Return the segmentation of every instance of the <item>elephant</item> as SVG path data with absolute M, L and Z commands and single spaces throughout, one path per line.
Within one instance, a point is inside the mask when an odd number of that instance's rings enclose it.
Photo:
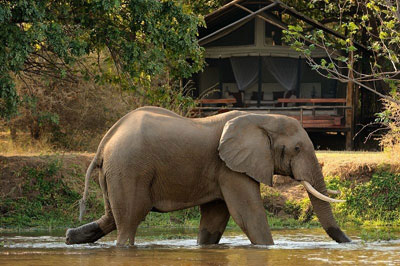
M 260 183 L 272 186 L 273 174 L 288 176 L 302 183 L 306 188 L 314 210 L 322 226 L 330 237 L 338 243 L 343 243 L 351 241 L 339 227 L 333 216 L 330 202 L 339 201 L 328 197 L 328 193 L 320 165 L 316 157 L 314 147 L 307 133 L 296 119 L 276 114 L 257 114 L 237 110 L 202 118 L 186 118 L 163 108 L 147 106 L 134 110 L 124 116 L 110 128 L 101 141 L 96 153 L 87 170 L 83 197 L 80 203 L 80 219 L 84 215 L 90 176 L 95 167 L 99 169 L 99 183 L 103 193 L 105 209 L 105 214 L 96 221 L 75 228 L 67 229 L 66 236 L 66 244 L 92 243 L 116 229 L 117 229 L 117 245 L 134 245 L 137 228 L 149 212 L 169 212 L 199 206 L 201 215 L 197 243 L 201 245 L 210 244 L 218 244 L 231 216 L 254 245 L 274 245 L 260 193 Z

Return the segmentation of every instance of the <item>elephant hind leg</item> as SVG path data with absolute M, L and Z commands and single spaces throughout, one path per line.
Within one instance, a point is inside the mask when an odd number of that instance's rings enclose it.
M 92 243 L 116 229 L 115 223 L 113 217 L 106 214 L 96 221 L 80 226 L 80 227 L 68 229 L 66 233 L 66 244 L 73 244 Z
M 96 221 L 99 225 L 100 229 L 105 233 L 105 235 L 115 230 L 116 226 L 111 207 L 109 199 L 108 190 L 106 179 L 106 177 L 103 169 L 100 169 L 99 176 L 99 183 L 103 194 L 105 213 L 101 218 Z
M 118 231 L 117 238 L 117 246 L 124 246 L 129 239 L 129 245 L 134 245 L 136 232 L 140 222 L 144 220 L 146 216 L 150 211 L 152 207 L 152 205 L 148 194 L 145 195 L 138 192 L 135 196 L 133 201 L 124 203 L 127 205 L 123 208 L 119 208 L 116 212 L 115 215 L 117 230 Z
M 71 244 L 92 243 L 116 229 L 115 221 L 111 210 L 110 203 L 108 197 L 107 187 L 102 169 L 100 168 L 99 181 L 103 194 L 105 209 L 105 214 L 99 219 L 94 222 L 89 223 L 81 226 L 77 228 L 72 228 L 67 230 L 66 235 L 66 244 Z
M 214 244 L 218 244 L 223 233 L 225 229 L 230 216 L 228 209 L 224 201 L 220 200 L 215 201 L 201 205 L 200 208 L 201 215 L 200 226 L 198 236 L 197 243 L 201 245 Z
M 261 245 L 272 245 L 274 244 L 267 220 L 266 214 L 262 202 L 258 183 L 250 178 L 246 175 L 234 172 L 230 172 L 229 174 L 221 177 L 220 184 L 222 193 L 230 214 L 234 220 L 248 237 L 252 244 Z
M 109 184 L 110 201 L 112 212 L 115 220 L 117 231 L 117 246 L 124 246 L 129 239 L 129 245 L 134 245 L 136 232 L 141 221 L 143 221 L 152 208 L 152 202 L 150 196 L 150 191 L 147 185 L 143 182 L 137 181 L 141 179 L 133 176 L 128 178 L 120 178 L 120 183 L 110 186 Z M 130 182 L 123 182 L 127 180 Z

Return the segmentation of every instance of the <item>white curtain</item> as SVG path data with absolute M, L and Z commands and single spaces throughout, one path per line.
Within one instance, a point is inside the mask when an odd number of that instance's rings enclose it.
M 239 90 L 242 91 L 256 83 L 258 79 L 258 57 L 253 57 L 247 56 L 249 57 L 231 57 L 230 60 L 235 79 Z
M 278 83 L 282 85 L 288 91 L 296 89 L 298 80 L 299 70 L 299 59 L 292 58 L 278 57 L 263 57 L 264 67 L 263 71 L 267 70 L 271 73 Z M 235 79 L 238 87 L 240 91 L 243 91 L 254 84 L 258 81 L 258 72 L 259 74 L 258 66 L 259 68 L 257 55 L 252 57 L 248 56 L 246 57 L 231 57 L 230 60 Z
M 291 58 L 277 57 L 263 57 L 264 65 L 268 70 L 274 77 L 278 82 L 280 84 L 287 90 L 295 90 L 297 85 L 298 78 L 299 72 L 299 63 L 298 59 Z

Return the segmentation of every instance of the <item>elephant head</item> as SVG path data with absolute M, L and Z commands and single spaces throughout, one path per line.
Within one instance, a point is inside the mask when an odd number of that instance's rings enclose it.
M 267 115 L 247 114 L 235 118 L 228 121 L 225 125 L 221 136 L 218 150 L 220 158 L 226 163 L 227 167 L 234 171 L 245 173 L 256 181 L 272 186 L 272 178 L 274 174 L 285 175 L 290 177 L 302 183 L 306 188 L 315 212 L 322 226 L 331 238 L 340 243 L 352 241 L 341 231 L 334 218 L 329 202 L 338 201 L 327 197 L 327 191 L 320 165 L 316 157 L 313 145 L 306 132 L 297 120 L 286 116 L 278 115 Z

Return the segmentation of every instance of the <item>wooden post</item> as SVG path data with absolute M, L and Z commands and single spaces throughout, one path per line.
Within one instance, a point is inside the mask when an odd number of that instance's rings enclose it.
M 303 125 L 303 108 L 300 108 L 300 121 L 302 127 Z
M 219 58 L 219 65 L 218 63 L 219 67 L 219 98 L 223 98 L 223 69 L 222 71 L 223 67 L 222 58 Z
M 352 150 L 353 148 L 354 125 L 353 120 L 354 122 L 354 107 L 353 103 L 354 93 L 354 83 L 351 81 L 354 77 L 353 69 L 354 65 L 354 55 L 353 51 L 349 51 L 349 63 L 350 67 L 348 70 L 348 76 L 349 80 L 347 84 L 346 102 L 346 106 L 351 108 L 346 109 L 345 124 L 346 128 L 349 128 L 350 130 L 346 132 L 346 150 Z M 352 45 L 352 42 L 350 42 L 350 45 Z
M 259 56 L 258 61 L 258 92 L 257 103 L 257 107 L 260 107 L 261 103 L 262 84 L 262 58 L 263 57 Z
M 302 64 L 301 57 L 300 55 L 298 58 L 298 65 L 297 74 L 296 89 L 295 87 L 296 92 L 294 93 L 296 93 L 296 97 L 299 98 L 300 98 L 300 93 L 301 77 L 301 68 Z

